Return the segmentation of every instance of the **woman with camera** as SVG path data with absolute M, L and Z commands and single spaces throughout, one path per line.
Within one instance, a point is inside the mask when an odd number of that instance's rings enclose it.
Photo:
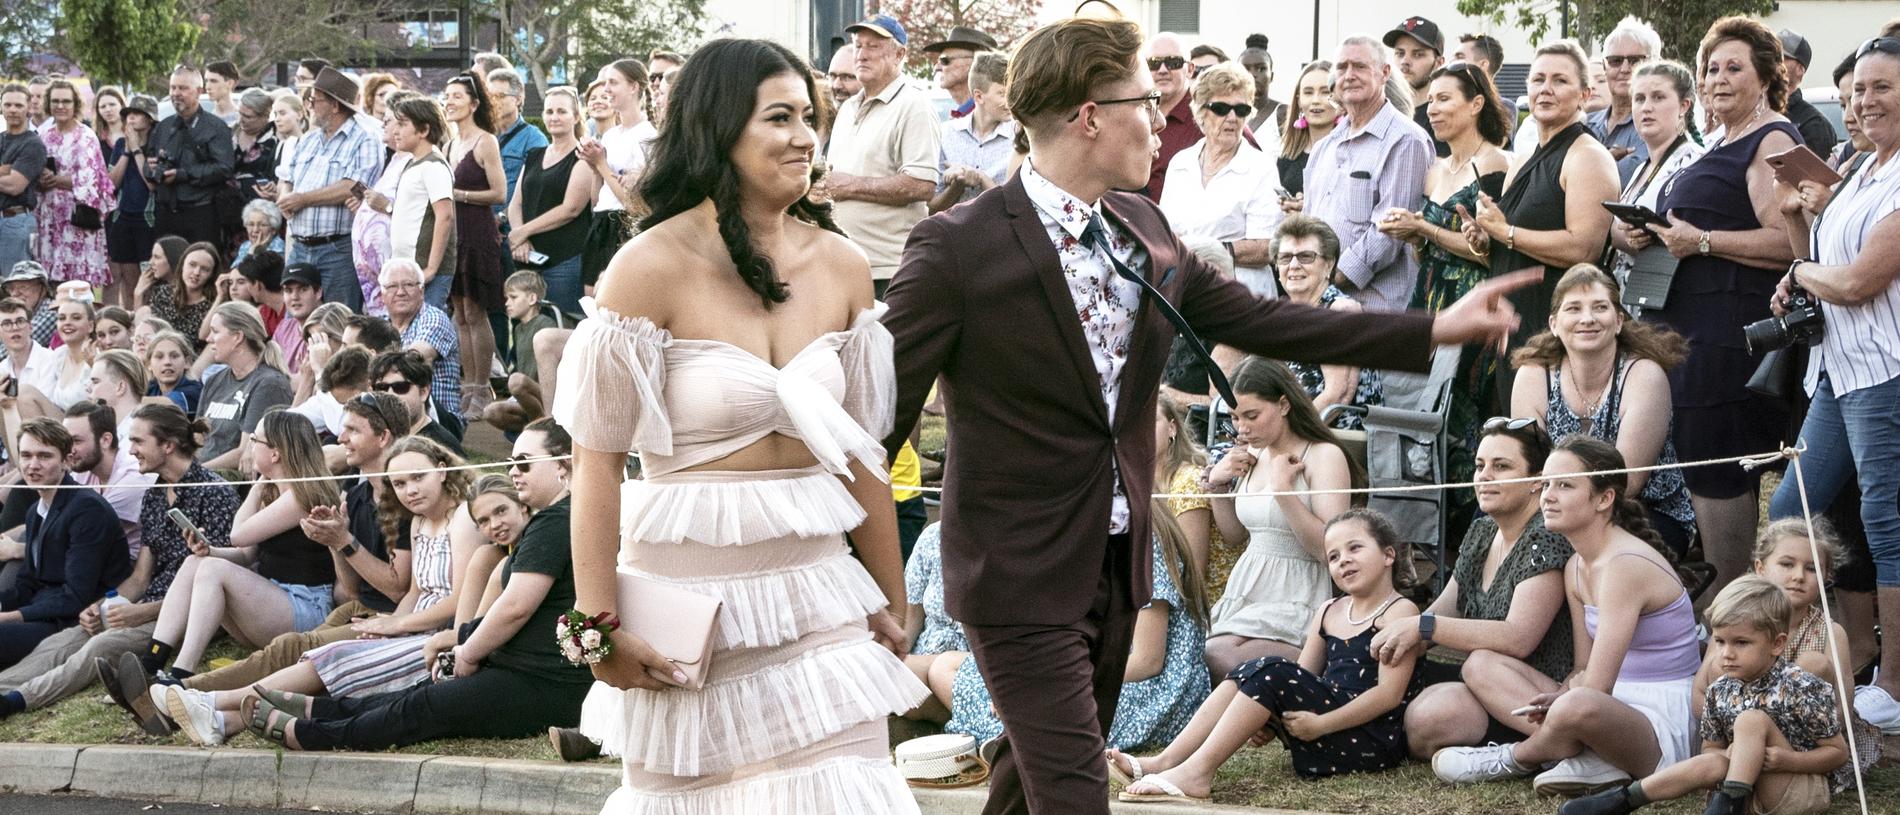
M 1799 437 L 1809 446 L 1802 460 L 1809 508 L 1826 508 L 1851 476 L 1857 476 L 1861 490 L 1861 514 L 1876 569 L 1881 623 L 1886 631 L 1900 630 L 1900 411 L 1900 267 L 1891 262 L 1900 252 L 1900 172 L 1894 160 L 1900 137 L 1900 38 L 1880 37 L 1865 42 L 1856 53 L 1852 104 L 1863 134 L 1873 147 L 1873 157 L 1835 191 L 1823 210 L 1814 203 L 1828 190 L 1814 181 L 1777 185 L 1795 259 L 1781 280 L 1770 306 L 1796 333 L 1814 321 L 1800 301 L 1817 301 L 1824 328 L 1811 342 L 1806 388 L 1813 399 Z M 1857 690 L 1855 707 L 1864 719 L 1890 733 L 1900 725 L 1900 637 L 1888 636 L 1881 642 L 1884 669 L 1874 685 Z M 1802 514 L 1804 507 L 1798 484 L 1787 478 L 1771 499 L 1770 515 L 1777 518 Z

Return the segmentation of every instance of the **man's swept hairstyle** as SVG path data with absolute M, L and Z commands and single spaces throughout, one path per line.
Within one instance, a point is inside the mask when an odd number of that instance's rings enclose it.
M 1128 79 L 1137 69 L 1136 60 L 1143 43 L 1139 27 L 1129 20 L 1076 17 L 1057 22 L 1033 31 L 1019 46 L 1010 64 L 1008 100 L 1011 112 L 1031 132 L 1060 123 L 1060 118 L 1088 101 L 1094 88 Z

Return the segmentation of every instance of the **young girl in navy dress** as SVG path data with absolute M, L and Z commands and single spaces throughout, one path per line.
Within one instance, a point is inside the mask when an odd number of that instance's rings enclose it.
M 1345 594 L 1324 606 L 1309 625 L 1298 664 L 1280 657 L 1264 657 L 1239 666 L 1216 688 L 1186 728 L 1160 755 L 1140 760 L 1111 749 L 1107 754 L 1111 775 L 1130 784 L 1120 797 L 1123 801 L 1206 801 L 1216 769 L 1256 735 L 1278 739 L 1292 755 L 1294 770 L 1304 778 L 1395 768 L 1407 754 L 1401 725 L 1405 705 L 1415 692 L 1413 660 L 1383 667 L 1369 652 L 1373 635 L 1393 621 L 1419 614 L 1418 608 L 1400 595 L 1395 585 L 1396 572 L 1409 573 L 1409 557 L 1389 519 L 1369 509 L 1351 509 L 1334 518 L 1325 529 L 1326 564 L 1335 585 Z

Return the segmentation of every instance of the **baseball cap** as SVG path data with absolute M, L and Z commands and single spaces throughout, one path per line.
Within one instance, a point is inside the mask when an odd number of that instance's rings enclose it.
M 894 17 L 884 14 L 877 14 L 844 29 L 847 34 L 862 31 L 893 40 L 901 45 L 908 45 L 908 35 L 903 26 Z
M 1395 44 L 1401 36 L 1411 37 L 1432 48 L 1440 54 L 1444 54 L 1444 40 L 1439 28 L 1435 23 L 1423 17 L 1413 16 L 1403 21 L 1383 36 L 1382 41 L 1387 47 L 1396 47 Z
M 1794 59 L 1805 68 L 1811 66 L 1812 48 L 1804 36 L 1790 29 L 1783 29 L 1776 34 L 1779 41 L 1785 57 Z
M 307 263 L 296 263 L 285 266 L 280 277 L 283 285 L 294 283 L 300 284 L 315 289 L 321 289 L 322 283 L 321 272 L 315 265 Z

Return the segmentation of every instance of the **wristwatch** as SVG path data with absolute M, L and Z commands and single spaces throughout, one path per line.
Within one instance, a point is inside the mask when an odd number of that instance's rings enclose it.
M 1701 233 L 1698 245 L 1698 252 L 1702 255 L 1708 255 L 1711 251 L 1711 232 L 1705 231 Z
M 1435 626 L 1436 619 L 1434 612 L 1423 612 L 1419 617 L 1418 631 L 1422 640 L 1428 644 L 1434 642 Z
M 354 555 L 358 551 L 358 547 L 352 539 L 337 551 L 346 559 Z

